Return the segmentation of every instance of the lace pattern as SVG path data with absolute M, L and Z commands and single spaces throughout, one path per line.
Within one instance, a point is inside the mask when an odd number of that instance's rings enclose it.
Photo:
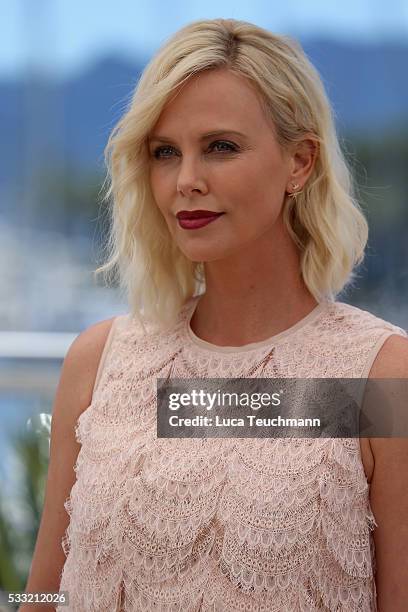
M 402 329 L 347 304 L 329 303 L 304 325 L 264 346 L 241 352 L 219 352 L 194 344 L 187 332 L 186 321 L 194 300 L 182 310 L 178 324 L 168 333 L 150 330 L 146 336 L 128 315 L 121 316 L 90 408 L 81 414 L 75 432 L 81 447 L 75 467 L 77 478 L 65 505 L 71 520 L 62 543 L 66 558 L 59 590 L 69 590 L 70 606 L 57 609 L 76 612 L 139 611 L 225 612 L 234 610 L 305 612 L 313 611 L 364 612 L 375 610 L 375 561 L 372 532 L 377 523 L 369 505 L 369 487 L 364 473 L 358 439 L 329 438 L 275 439 L 158 439 L 156 435 L 156 377 L 231 377 L 246 376 L 275 377 L 360 377 L 381 334 L 406 334 Z

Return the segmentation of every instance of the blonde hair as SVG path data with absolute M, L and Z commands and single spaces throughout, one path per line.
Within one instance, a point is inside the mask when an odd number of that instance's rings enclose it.
M 311 135 L 319 146 L 313 170 L 301 193 L 296 198 L 288 197 L 284 201 L 283 218 L 288 231 L 300 250 L 301 274 L 308 289 L 318 301 L 325 299 L 334 300 L 337 294 L 354 279 L 353 268 L 363 260 L 368 234 L 367 223 L 356 199 L 350 173 L 338 142 L 331 107 L 319 75 L 297 42 L 285 36 L 274 34 L 248 22 L 222 18 L 196 21 L 182 28 L 167 41 L 147 65 L 139 81 L 128 109 L 111 133 L 105 151 L 108 172 L 105 183 L 105 201 L 109 201 L 111 226 L 107 246 L 109 259 L 95 273 L 119 271 L 119 285 L 126 293 L 131 313 L 142 321 L 153 321 L 162 325 L 172 324 L 184 302 L 205 286 L 203 263 L 190 261 L 176 245 L 155 202 L 150 188 L 147 138 L 172 94 L 193 75 L 205 70 L 224 67 L 250 80 L 257 87 L 265 111 L 274 124 L 278 142 L 284 148 Z

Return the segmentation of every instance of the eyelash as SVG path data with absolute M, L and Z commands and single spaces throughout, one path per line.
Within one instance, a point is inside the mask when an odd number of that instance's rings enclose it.
M 238 147 L 232 143 L 225 141 L 214 141 L 210 146 L 210 148 L 217 144 L 227 145 L 230 149 L 223 152 L 226 153 L 233 153 L 238 152 Z M 164 149 L 172 149 L 171 145 L 166 145 L 155 148 L 152 154 L 153 158 L 159 161 L 163 159 L 168 159 L 168 156 L 162 157 L 158 154 Z M 224 154 L 220 150 L 218 153 Z

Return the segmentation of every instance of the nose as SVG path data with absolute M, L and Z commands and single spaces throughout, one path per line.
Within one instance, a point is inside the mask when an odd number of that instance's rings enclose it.
M 184 157 L 180 167 L 180 169 L 177 180 L 177 192 L 187 197 L 191 196 L 195 192 L 205 194 L 208 192 L 207 182 L 202 166 L 199 161 L 195 161 L 191 158 Z

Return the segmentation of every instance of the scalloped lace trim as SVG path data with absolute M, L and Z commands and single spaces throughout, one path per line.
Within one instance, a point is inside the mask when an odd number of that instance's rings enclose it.
M 91 406 L 79 417 L 75 432 L 81 447 L 75 467 L 77 479 L 64 506 L 71 519 L 61 544 L 67 557 L 62 573 L 60 589 L 70 591 L 70 606 L 56 608 L 61 612 L 214 611 L 301 611 L 371 612 L 376 609 L 375 561 L 372 531 L 377 525 L 369 504 L 369 489 L 362 464 L 358 439 L 156 439 L 156 377 L 224 376 L 307 377 L 358 377 L 365 364 L 365 358 L 385 329 L 397 334 L 400 329 L 348 305 L 333 304 L 279 343 L 246 353 L 215 354 L 184 341 L 186 309 L 172 332 L 150 332 L 145 336 L 127 315 L 120 320 Z

